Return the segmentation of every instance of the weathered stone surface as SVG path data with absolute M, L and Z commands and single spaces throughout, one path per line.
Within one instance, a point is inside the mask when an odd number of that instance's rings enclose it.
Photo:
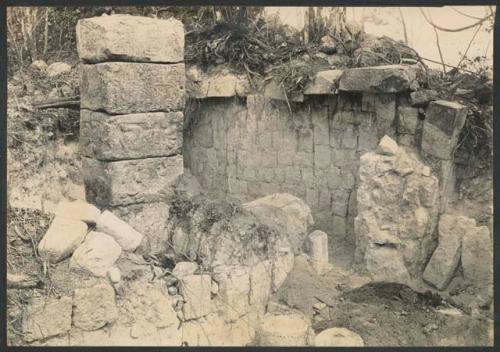
M 384 136 L 381 140 L 377 148 L 376 152 L 379 154 L 384 155 L 393 156 L 398 154 L 399 148 L 396 142 L 391 138 L 387 136 Z
M 315 346 L 355 347 L 363 347 L 364 343 L 361 337 L 357 334 L 345 328 L 331 328 L 324 330 L 315 337 Z
M 289 315 L 266 315 L 256 332 L 256 342 L 258 346 L 307 346 L 307 340 L 308 330 L 310 326 L 310 322 L 303 316 L 298 314 L 291 314 Z
M 307 227 L 313 224 L 313 221 L 310 208 L 300 198 L 284 193 L 277 193 L 243 204 L 243 208 L 255 215 L 261 222 L 273 228 L 281 228 L 283 232 L 288 234 L 294 252 L 298 252 L 307 234 Z
M 416 130 L 418 122 L 418 109 L 416 108 L 405 106 L 399 106 L 398 109 L 399 120 L 398 129 L 399 134 L 414 134 Z
M 178 262 L 174 268 L 172 272 L 172 273 L 177 279 L 181 279 L 185 276 L 192 275 L 198 270 L 198 266 L 196 263 L 192 262 Z
M 321 71 L 317 72 L 315 76 L 314 81 L 307 85 L 304 91 L 304 95 L 315 95 L 334 94 L 337 84 L 343 72 L 342 70 L 328 70 L 326 71 Z
M 462 216 L 455 216 L 448 214 L 443 214 L 440 219 L 438 228 L 439 232 L 438 246 L 433 253 L 431 258 L 423 274 L 423 279 L 428 283 L 436 287 L 440 290 L 444 290 L 448 285 L 452 278 L 455 272 L 460 260 L 462 240 L 465 234 L 475 229 L 476 224 L 474 219 L 469 218 Z
M 434 176 L 424 176 L 425 167 L 412 152 L 406 151 L 404 147 L 399 146 L 397 154 L 392 156 L 377 154 L 370 152 L 361 156 L 359 169 L 360 183 L 357 190 L 357 215 L 355 220 L 356 248 L 355 258 L 357 262 L 366 264 L 371 274 L 380 278 L 384 275 L 399 277 L 398 281 L 403 281 L 407 279 L 406 271 L 413 277 L 420 276 L 431 253 L 435 239 L 434 230 L 436 226 L 439 207 L 438 200 L 438 179 Z
M 317 230 L 308 235 L 309 248 L 309 252 L 311 259 L 311 263 L 313 267 L 318 273 L 322 273 L 328 266 L 328 238 L 327 234 L 319 230 Z
M 419 107 L 428 105 L 429 102 L 433 101 L 438 99 L 438 94 L 437 92 L 433 90 L 423 89 L 424 90 L 420 90 L 410 93 L 410 102 L 412 106 L 414 106 Z
M 439 100 L 430 103 L 426 111 L 425 125 L 429 123 L 437 127 L 442 131 L 449 136 L 453 136 L 460 132 L 465 122 L 467 111 L 467 107 L 455 102 Z
M 72 69 L 70 65 L 66 63 L 62 62 L 55 62 L 48 66 L 46 70 L 48 76 L 50 77 L 54 77 L 63 74 L 71 72 Z
M 187 320 L 196 319 L 207 315 L 212 311 L 211 300 L 211 277 L 208 275 L 187 275 L 182 278 L 180 282 L 180 293 L 186 302 L 183 306 L 184 319 Z
M 114 322 L 118 317 L 118 311 L 115 300 L 115 293 L 113 287 L 108 284 L 102 283 L 89 288 L 84 288 L 76 289 L 74 293 L 73 304 L 73 323 L 75 326 L 84 330 L 97 330 L 109 323 Z
M 81 72 L 81 108 L 96 111 L 105 111 L 110 114 L 125 114 L 163 111 L 181 111 L 184 106 L 185 79 L 184 64 L 162 64 L 140 63 L 108 62 L 91 65 L 82 65 Z
M 337 51 L 337 46 L 335 41 L 330 35 L 326 35 L 321 38 L 320 52 L 322 52 L 328 55 L 335 54 Z
M 137 203 L 156 202 L 165 200 L 170 191 L 168 185 L 172 182 L 182 173 L 183 165 L 183 159 L 181 155 L 166 157 L 108 162 L 87 158 L 83 158 L 82 169 L 87 201 L 101 207 L 118 206 Z
M 265 309 L 265 305 L 266 305 L 271 292 L 272 274 L 272 264 L 271 260 L 268 260 L 260 262 L 256 265 L 250 268 L 250 286 L 249 301 L 250 305 L 254 306 L 258 306 L 257 310 L 261 309 L 262 313 Z
M 354 68 L 345 70 L 340 79 L 339 90 L 346 91 L 361 92 L 384 93 L 396 93 L 410 90 L 414 90 L 418 88 L 417 75 L 417 71 L 414 67 L 402 65 L 388 65 L 381 66 Z
M 484 288 L 493 283 L 493 246 L 488 228 L 486 225 L 465 231 L 462 244 L 461 257 L 462 268 L 466 282 L 471 283 L 477 288 Z
M 72 202 L 62 201 L 55 207 L 54 214 L 58 217 L 66 218 L 76 220 L 80 220 L 88 224 L 95 224 L 97 220 L 101 213 L 99 209 L 93 205 L 82 201 L 74 201 Z
M 46 70 L 48 66 L 46 62 L 43 60 L 36 60 L 30 64 L 30 68 L 37 70 L 42 71 Z
M 300 93 L 293 94 L 289 96 L 286 93 L 284 88 L 280 85 L 274 81 L 269 81 L 271 82 L 267 83 L 264 89 L 264 96 L 271 99 L 279 100 L 283 101 L 304 102 L 304 95 Z
M 92 63 L 107 61 L 159 62 L 166 63 L 182 62 L 184 58 L 184 31 L 183 24 L 175 19 L 163 19 L 117 14 L 118 15 L 96 17 L 79 20 L 76 27 L 77 48 L 80 59 Z
M 112 116 L 104 113 L 87 110 L 81 110 L 80 131 L 80 144 L 82 155 L 100 160 L 112 160 L 131 159 L 175 155 L 181 153 L 182 141 L 183 112 L 167 112 L 144 113 Z
M 272 289 L 274 293 L 279 289 L 286 279 L 288 275 L 293 268 L 294 262 L 294 255 L 291 253 L 287 253 L 276 256 L 273 261 L 272 276 Z
M 121 248 L 117 242 L 112 237 L 100 232 L 90 232 L 87 236 L 83 244 L 78 247 L 73 254 L 70 261 L 70 268 L 85 271 L 99 277 L 105 277 L 109 269 L 110 269 L 121 254 Z
M 97 230 L 105 233 L 112 237 L 119 244 L 123 250 L 128 251 L 133 251 L 140 245 L 143 238 L 143 235 L 137 231 L 128 224 L 109 211 L 104 211 L 99 218 L 96 225 Z
M 234 321 L 248 313 L 250 309 L 249 301 L 250 287 L 250 277 L 249 268 L 244 266 L 221 266 L 214 269 L 214 279 L 218 285 L 218 295 L 215 303 L 218 309 L 227 321 Z
M 64 296 L 59 299 L 51 298 L 36 298 L 27 307 L 22 319 L 22 327 L 23 339 L 27 342 L 44 339 L 66 333 L 71 329 L 72 303 L 72 297 Z
M 110 211 L 128 224 L 139 233 L 144 235 L 140 247 L 149 253 L 157 253 L 164 250 L 168 246 L 166 233 L 167 221 L 169 217 L 169 212 L 170 208 L 168 203 L 164 202 L 156 202 L 150 203 L 132 204 L 124 206 L 112 207 Z
M 87 233 L 88 227 L 83 221 L 56 216 L 52 222 L 48 230 L 38 245 L 38 251 L 41 257 L 55 263 L 71 255 L 76 248 L 82 243 Z
M 425 121 L 424 122 L 422 134 L 421 149 L 425 152 L 429 154 L 438 158 L 447 160 L 451 159 L 456 145 L 456 139 L 451 138 L 437 127 Z

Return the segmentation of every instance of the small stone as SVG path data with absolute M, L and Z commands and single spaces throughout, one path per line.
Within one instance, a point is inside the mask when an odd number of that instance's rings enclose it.
M 120 219 L 112 213 L 106 210 L 101 215 L 98 219 L 96 226 L 97 230 L 105 233 L 109 235 L 115 239 L 117 243 L 121 246 L 123 250 L 128 251 L 134 251 L 140 244 L 144 236 L 138 232 L 128 224 Z
M 384 155 L 393 156 L 398 154 L 399 148 L 397 144 L 393 139 L 386 135 L 381 139 L 381 140 L 379 144 L 378 145 L 376 152 L 379 154 Z
M 427 166 L 424 166 L 422 170 L 422 175 L 426 176 L 427 177 L 431 176 L 431 168 Z
M 33 69 L 37 70 L 42 71 L 46 70 L 48 65 L 47 64 L 45 61 L 41 60 L 36 60 L 29 66 Z
M 172 272 L 173 276 L 180 280 L 181 279 L 185 276 L 191 275 L 195 273 L 198 268 L 197 264 L 193 262 L 181 262 L 177 263 Z
M 361 337 L 357 334 L 345 328 L 332 328 L 324 330 L 315 337 L 315 346 L 353 347 L 363 347 L 364 343 Z
M 49 298 L 35 298 L 27 308 L 22 320 L 22 337 L 27 342 L 44 339 L 54 336 L 61 335 L 67 332 L 71 329 L 72 301 L 72 297 L 65 296 L 59 299 Z
M 73 323 L 75 326 L 84 330 L 90 331 L 99 329 L 107 324 L 115 321 L 118 317 L 118 310 L 116 306 L 114 289 L 108 284 L 103 283 L 87 288 L 76 289 L 74 295 Z
M 108 271 L 107 273 L 109 278 L 112 283 L 119 283 L 121 280 L 121 274 L 120 270 L 116 267 L 111 267 Z
M 77 220 L 56 216 L 38 246 L 38 251 L 41 257 L 48 260 L 52 263 L 55 263 L 60 261 L 71 255 L 75 250 L 83 241 L 87 233 L 88 227 L 84 222 Z
M 410 93 L 410 102 L 412 106 L 420 107 L 425 106 L 427 106 L 431 101 L 439 99 L 438 98 L 438 94 L 436 91 L 432 90 L 419 90 L 414 92 Z
M 178 281 L 179 281 L 177 277 L 170 275 L 164 278 L 165 282 L 168 287 L 177 285 Z
M 212 279 L 211 286 L 211 294 L 213 295 L 217 295 L 219 292 L 219 286 L 217 282 L 213 280 Z
M 81 201 L 69 202 L 64 201 L 59 203 L 54 210 L 54 214 L 59 217 L 75 220 L 80 220 L 88 224 L 96 224 L 97 220 L 101 213 L 99 209 L 91 204 Z
M 320 311 L 324 309 L 327 305 L 326 304 L 322 302 L 318 302 L 313 305 L 313 309 L 317 310 L 315 311 Z
M 76 249 L 71 258 L 69 265 L 71 269 L 83 270 L 99 277 L 105 277 L 108 271 L 114 264 L 120 255 L 122 250 L 118 243 L 111 237 L 103 233 L 97 232 L 90 232 L 81 246 Z
M 172 286 L 168 287 L 168 294 L 173 296 L 177 294 L 178 292 L 177 288 L 175 286 Z
M 331 36 L 327 35 L 326 35 L 321 38 L 320 48 L 319 51 L 328 55 L 335 54 L 337 51 L 337 47 L 335 41 Z
M 50 77 L 54 77 L 62 74 L 71 72 L 72 69 L 70 65 L 66 63 L 60 62 L 55 62 L 48 66 L 46 71 L 48 76 Z

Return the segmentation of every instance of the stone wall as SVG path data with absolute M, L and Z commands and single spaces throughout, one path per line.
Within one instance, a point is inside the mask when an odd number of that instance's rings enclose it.
M 184 163 L 199 180 L 203 189 L 217 197 L 233 197 L 247 201 L 275 192 L 287 192 L 304 199 L 312 209 L 316 227 L 337 238 L 347 238 L 353 241 L 353 226 L 357 211 L 356 191 L 359 180 L 358 172 L 360 156 L 375 149 L 384 134 L 393 137 L 400 145 L 415 149 L 439 176 L 443 211 L 446 204 L 444 196 L 453 184 L 452 157 L 465 116 L 465 107 L 455 103 L 429 100 L 436 99 L 424 90 L 412 92 L 418 88 L 419 67 L 395 65 L 352 69 L 340 73 L 336 70 L 319 72 L 304 94 L 289 101 L 275 88 L 265 89 L 264 93 L 251 95 L 242 90 L 241 77 L 225 72 L 199 79 L 200 83 L 188 103 L 184 133 Z
M 146 235 L 145 247 L 152 247 L 163 233 L 169 210 L 166 201 L 169 194 L 169 185 L 182 171 L 183 160 L 181 152 L 182 142 L 183 110 L 185 102 L 184 31 L 182 23 L 176 20 L 164 20 L 124 15 L 113 15 L 80 20 L 76 28 L 78 52 L 81 60 L 81 152 L 83 156 L 83 173 L 87 201 L 105 209 L 109 209 Z

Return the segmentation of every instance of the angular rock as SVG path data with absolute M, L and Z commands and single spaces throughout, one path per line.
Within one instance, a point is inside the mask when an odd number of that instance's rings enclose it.
M 41 257 L 48 260 L 52 263 L 55 263 L 60 261 L 71 255 L 76 248 L 82 243 L 87 233 L 88 227 L 83 221 L 56 216 L 52 222 L 48 230 L 38 245 L 38 251 Z
M 240 266 L 221 266 L 214 269 L 214 279 L 218 285 L 218 295 L 215 301 L 218 309 L 222 314 L 226 321 L 235 321 L 249 312 L 250 276 L 248 267 Z
M 315 77 L 313 82 L 307 85 L 304 91 L 304 95 L 318 95 L 333 94 L 336 88 L 338 82 L 344 70 L 327 70 L 325 71 L 320 71 L 316 73 Z
M 167 112 L 144 113 L 111 116 L 105 113 L 86 110 L 81 110 L 80 131 L 80 149 L 83 155 L 100 160 L 112 160 L 133 159 L 163 156 L 169 156 L 180 154 L 182 145 L 183 112 Z
M 185 302 L 183 306 L 184 319 L 186 320 L 197 319 L 209 314 L 212 310 L 211 303 L 211 277 L 208 275 L 187 275 L 182 278 L 180 282 L 180 293 L 183 297 Z
M 345 328 L 335 327 L 337 328 L 331 328 L 324 330 L 315 337 L 315 346 L 321 346 L 344 347 L 364 347 L 364 342 L 361 337 L 357 334 Z
M 72 202 L 62 201 L 55 207 L 54 214 L 58 217 L 66 218 L 76 220 L 80 220 L 88 224 L 95 224 L 97 220 L 101 213 L 99 209 L 91 204 L 81 201 L 74 201 Z
M 81 270 L 89 272 L 95 276 L 101 277 L 105 277 L 108 271 L 113 265 L 120 255 L 122 251 L 120 246 L 112 237 L 100 232 L 90 232 L 81 246 L 76 249 L 72 256 L 69 264 L 71 269 Z
M 96 17 L 79 20 L 76 27 L 77 48 L 79 56 L 84 62 L 94 63 L 108 61 L 158 62 L 163 63 L 174 63 L 184 61 L 184 30 L 182 22 L 175 19 L 161 19 L 121 14 L 117 15 Z
M 102 213 L 97 222 L 96 227 L 97 231 L 100 231 L 105 233 L 112 237 L 121 247 L 124 251 L 133 251 L 140 245 L 143 238 L 143 235 L 137 231 L 128 224 L 109 211 L 106 210 Z
M 430 103 L 426 111 L 425 125 L 429 123 L 437 127 L 442 131 L 449 136 L 459 134 L 465 122 L 467 113 L 467 107 L 458 103 L 440 100 Z
M 493 246 L 488 228 L 487 226 L 481 226 L 464 233 L 461 254 L 461 262 L 465 281 L 473 284 L 473 286 L 480 289 L 484 288 L 493 283 Z
M 393 139 L 386 135 L 381 140 L 377 147 L 376 153 L 383 155 L 393 156 L 398 154 L 399 148 L 397 144 Z
M 303 316 L 298 314 L 291 314 L 289 315 L 266 315 L 256 332 L 256 342 L 258 346 L 306 346 L 307 344 L 308 331 L 311 323 Z
M 421 107 L 423 106 L 427 106 L 430 102 L 438 99 L 438 94 L 436 91 L 432 90 L 424 89 L 425 90 L 420 90 L 410 93 L 410 102 L 412 106 Z
M 51 298 L 38 298 L 33 300 L 27 307 L 22 319 L 22 327 L 23 339 L 27 342 L 32 342 L 36 340 L 40 340 L 66 333 L 71 329 L 72 303 L 72 297 L 64 296 L 59 299 Z
M 322 231 L 317 230 L 308 235 L 309 245 L 309 252 L 311 259 L 312 265 L 318 273 L 322 273 L 328 266 L 328 238 L 327 234 Z
M 83 157 L 82 166 L 83 176 L 87 201 L 102 207 L 119 206 L 140 203 L 160 202 L 166 199 L 170 192 L 169 185 L 183 172 L 183 156 L 178 156 L 108 162 Z
M 178 262 L 174 268 L 172 272 L 172 273 L 177 279 L 181 279 L 185 276 L 192 275 L 198 270 L 198 264 L 197 264 L 193 262 Z
M 294 252 L 298 252 L 302 245 L 307 233 L 307 227 L 313 224 L 313 221 L 310 208 L 299 198 L 286 193 L 277 193 L 243 204 L 243 208 L 247 210 L 257 217 L 261 222 L 273 228 L 277 228 L 288 234 Z
M 81 78 L 81 108 L 96 111 L 104 111 L 110 114 L 126 114 L 163 111 L 181 111 L 184 106 L 185 78 L 184 64 L 173 64 L 169 65 L 163 64 L 138 63 L 110 62 L 91 65 L 82 65 Z
M 445 290 L 452 278 L 460 261 L 462 238 L 466 233 L 475 229 L 475 220 L 468 217 L 445 214 L 441 216 L 439 223 L 439 241 L 438 246 L 433 253 L 431 258 L 423 274 L 423 280 L 441 290 Z
M 382 93 L 396 93 L 410 90 L 414 90 L 418 88 L 417 73 L 417 69 L 411 66 L 405 65 L 387 65 L 383 66 L 379 66 L 355 68 L 345 70 L 340 79 L 339 90 L 344 91 Z
M 425 121 L 424 122 L 422 133 L 421 150 L 431 155 L 441 159 L 447 160 L 451 159 L 455 148 L 457 140 L 449 137 L 447 134 L 442 131 L 437 127 Z
M 115 300 L 115 293 L 113 287 L 108 284 L 104 283 L 88 288 L 84 288 L 76 289 L 74 293 L 73 304 L 73 324 L 78 328 L 89 331 L 100 329 L 107 324 L 115 321 L 118 317 L 118 309 Z
M 48 76 L 50 77 L 54 77 L 63 74 L 71 72 L 72 69 L 70 65 L 66 63 L 62 62 L 55 62 L 48 66 L 46 70 Z

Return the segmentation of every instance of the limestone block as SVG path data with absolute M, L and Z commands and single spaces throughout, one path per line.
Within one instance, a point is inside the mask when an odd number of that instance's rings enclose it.
M 143 238 L 143 235 L 137 231 L 128 224 L 109 211 L 104 211 L 99 218 L 96 225 L 97 230 L 105 233 L 112 237 L 121 247 L 124 251 L 134 251 L 140 244 Z
M 431 124 L 426 121 L 424 121 L 423 129 L 422 133 L 421 150 L 429 154 L 438 158 L 447 160 L 452 158 L 453 151 L 456 145 L 456 139 L 451 138 L 437 127 Z
M 486 226 L 482 226 L 465 232 L 463 238 L 461 254 L 461 261 L 465 280 L 467 283 L 471 283 L 477 288 L 484 288 L 493 283 L 493 246 L 487 225 Z
M 271 260 L 264 260 L 266 261 L 261 261 L 250 269 L 250 286 L 249 301 L 251 305 L 262 305 L 264 309 L 271 291 L 272 275 L 272 264 Z
M 47 67 L 46 71 L 48 76 L 51 77 L 55 77 L 64 74 L 70 73 L 72 69 L 71 65 L 68 64 L 63 62 L 55 62 L 53 63 Z
M 366 268 L 367 270 L 375 281 L 387 281 L 408 284 L 410 281 L 410 276 L 407 268 L 406 267 L 401 254 L 397 249 L 387 246 L 379 246 L 372 243 L 367 247 L 365 252 Z
M 420 107 L 425 106 L 427 106 L 429 102 L 433 101 L 438 99 L 438 94 L 435 90 L 423 89 L 425 90 L 420 90 L 410 93 L 410 102 L 412 106 Z
M 264 96 L 271 99 L 283 101 L 304 102 L 304 95 L 300 93 L 293 94 L 290 96 L 287 95 L 284 88 L 280 85 L 274 81 L 270 81 L 264 88 Z
M 459 134 L 465 122 L 467 113 L 467 107 L 457 103 L 448 101 L 438 100 L 430 103 L 426 111 L 425 125 L 431 124 L 437 127 L 447 135 L 451 136 Z
M 181 111 L 184 106 L 185 80 L 184 64 L 173 64 L 169 65 L 161 64 L 113 62 L 90 65 L 82 65 L 80 90 L 81 94 L 81 108 L 96 111 L 104 111 L 110 114 L 125 114 L 162 111 Z
M 192 262 L 178 262 L 174 268 L 172 272 L 172 273 L 177 279 L 181 279 L 186 276 L 191 275 L 192 275 L 198 270 L 198 266 L 196 263 Z
M 376 151 L 378 154 L 392 156 L 398 154 L 399 148 L 397 144 L 393 139 L 386 135 L 381 140 L 378 146 Z
M 216 303 L 218 306 L 218 310 L 221 311 L 226 321 L 234 321 L 247 314 L 250 309 L 249 294 L 250 296 L 250 272 L 248 267 L 242 266 L 219 266 L 214 271 L 214 279 L 218 284 L 219 289 Z
M 188 275 L 183 277 L 180 283 L 180 293 L 183 297 L 185 302 L 183 306 L 183 312 L 185 320 L 197 319 L 207 315 L 212 311 L 211 302 L 211 277 L 208 275 Z
M 52 263 L 58 262 L 71 255 L 76 248 L 82 243 L 87 233 L 88 227 L 83 221 L 56 216 L 38 246 L 38 251 L 41 257 L 48 260 Z
M 107 162 L 86 158 L 82 159 L 82 169 L 87 201 L 102 207 L 129 205 L 135 203 L 158 202 L 165 200 L 171 190 L 168 186 L 183 172 L 183 156 L 177 156 Z
M 134 16 L 123 14 L 115 14 L 117 15 L 96 17 L 79 20 L 76 27 L 77 48 L 79 56 L 84 62 L 96 63 L 106 61 L 160 62 L 165 63 L 181 62 L 184 58 L 184 30 L 183 25 L 180 21 L 171 18 L 167 20 L 147 17 Z
M 22 328 L 23 338 L 26 342 L 30 342 L 64 334 L 71 329 L 72 305 L 72 297 L 64 296 L 59 299 L 45 297 L 41 298 L 35 298 L 27 307 L 22 318 Z
M 398 132 L 404 134 L 414 134 L 416 130 L 418 122 L 418 109 L 416 108 L 404 106 L 399 106 L 398 109 L 399 122 L 398 127 Z
M 100 232 L 90 232 L 87 236 L 83 244 L 76 249 L 71 258 L 69 265 L 71 269 L 81 270 L 89 272 L 95 276 L 102 277 L 106 276 L 107 272 L 114 264 L 120 255 L 122 251 L 120 246 L 112 237 Z
M 262 322 L 256 332 L 256 340 L 258 346 L 307 346 L 307 341 L 308 331 L 311 323 L 303 316 L 299 314 L 279 315 L 273 315 L 269 314 L 264 317 Z
M 345 328 L 335 327 L 337 328 L 331 328 L 324 330 L 315 337 L 315 346 L 355 347 L 364 347 L 364 342 L 361 337 L 357 334 Z
M 311 262 L 313 267 L 318 273 L 322 273 L 328 266 L 328 238 L 327 234 L 322 231 L 317 230 L 308 235 L 309 245 L 309 253 L 311 258 Z
M 427 283 L 431 284 L 440 290 L 444 290 L 448 285 L 451 280 L 460 260 L 462 240 L 465 234 L 475 229 L 476 224 L 474 219 L 469 218 L 462 216 L 455 216 L 448 214 L 443 214 L 440 219 L 438 228 L 439 232 L 439 241 L 438 246 L 433 253 L 431 258 L 423 274 L 423 278 Z
M 167 112 L 144 113 L 111 116 L 105 113 L 86 110 L 81 110 L 80 131 L 80 146 L 82 155 L 100 160 L 110 160 L 131 159 L 174 155 L 180 154 L 182 146 L 183 112 Z
M 344 91 L 360 92 L 383 93 L 396 93 L 410 90 L 414 90 L 418 88 L 417 71 L 415 67 L 404 65 L 387 65 L 383 66 L 378 66 L 355 68 L 345 70 L 340 79 L 339 90 Z
M 91 204 L 81 201 L 74 201 L 72 202 L 62 201 L 55 207 L 54 213 L 57 217 L 61 217 L 76 220 L 80 220 L 88 224 L 96 224 L 97 219 L 100 215 L 100 210 Z
M 342 70 L 328 70 L 317 72 L 315 76 L 313 81 L 305 87 L 304 94 L 307 95 L 311 95 L 334 94 L 335 92 L 336 86 L 343 72 Z
M 118 317 L 118 308 L 116 307 L 115 296 L 115 292 L 112 286 L 107 283 L 101 283 L 92 287 L 75 289 L 73 301 L 73 324 L 77 327 L 84 330 L 90 331 L 99 329 L 107 324 L 115 321 Z
M 285 281 L 288 275 L 293 268 L 294 262 L 294 255 L 290 253 L 286 253 L 288 254 L 283 254 L 279 255 L 273 260 L 272 275 L 272 291 L 274 292 L 278 291 L 278 290 Z

